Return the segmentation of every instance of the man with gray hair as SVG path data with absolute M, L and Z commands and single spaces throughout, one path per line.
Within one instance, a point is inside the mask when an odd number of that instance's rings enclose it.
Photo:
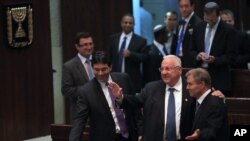
M 185 138 L 186 140 L 213 141 L 228 141 L 229 139 L 229 130 L 227 113 L 227 109 L 225 104 L 221 98 L 215 97 L 210 94 L 212 93 L 211 86 L 211 78 L 208 72 L 204 69 L 200 68 L 195 68 L 197 69 L 193 69 L 189 70 L 186 74 L 187 80 L 187 85 L 186 87 L 189 92 L 190 96 L 195 98 L 196 100 L 196 104 L 195 117 L 193 123 L 192 130 L 192 134 L 188 136 Z

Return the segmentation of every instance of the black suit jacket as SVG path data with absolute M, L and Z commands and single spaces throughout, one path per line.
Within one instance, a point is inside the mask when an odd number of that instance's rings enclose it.
M 191 39 L 193 35 L 193 31 L 200 22 L 201 24 L 202 20 L 194 13 L 192 17 L 190 19 L 189 23 L 187 23 L 187 25 L 183 39 L 182 44 L 183 53 L 182 62 L 182 66 L 186 68 L 195 67 L 196 67 L 196 65 L 195 61 L 193 57 L 191 57 L 190 50 L 190 42 L 192 41 Z M 171 54 L 175 54 L 176 52 L 177 44 L 178 40 L 178 36 L 177 39 L 173 40 L 176 42 L 172 44 L 171 50 Z M 177 36 L 181 27 L 180 22 L 177 29 Z
M 115 133 L 116 135 L 115 127 L 115 123 L 113 118 L 109 107 L 104 94 L 100 85 L 100 84 L 95 77 L 94 79 L 90 81 L 78 90 L 79 97 L 77 103 L 77 115 L 74 121 L 71 131 L 69 141 L 80 141 L 82 133 L 87 122 L 88 116 L 90 120 L 89 141 L 115 141 Z M 124 110 L 126 122 L 128 127 L 130 140 L 135 141 L 137 140 L 137 129 L 135 115 L 137 114 L 135 110 L 126 109 Z M 127 74 L 123 73 L 112 73 L 111 76 L 112 80 L 117 83 L 122 87 L 123 91 L 129 94 L 133 94 L 129 81 Z
M 67 97 L 70 97 L 70 121 L 72 124 L 73 120 L 73 119 L 76 114 L 76 106 L 77 96 L 78 96 L 76 92 L 79 88 L 79 87 L 83 85 L 89 81 L 89 78 L 87 73 L 79 57 L 77 56 L 75 57 L 63 64 L 62 75 L 62 86 L 61 90 L 63 95 Z
M 215 62 L 209 64 L 207 69 L 210 74 L 212 78 L 212 83 L 215 88 L 220 90 L 224 92 L 232 90 L 231 89 L 231 70 L 230 61 L 231 63 L 233 57 L 236 53 L 235 46 L 234 48 L 235 42 L 233 38 L 233 29 L 225 23 L 222 21 L 220 21 L 216 30 L 213 41 L 211 44 L 210 55 L 215 57 Z M 207 23 L 203 22 L 198 25 L 194 31 L 194 37 L 192 41 L 192 51 L 193 57 L 195 57 L 201 52 L 205 52 L 204 40 L 205 36 L 206 27 Z M 197 63 L 198 67 L 201 67 L 202 61 L 198 61 Z
M 235 68 L 243 69 L 247 69 L 247 63 L 250 62 L 250 38 L 248 34 L 247 36 L 247 33 L 235 29 L 235 37 L 236 43 L 235 47 L 237 51 L 237 55 L 236 58 L 233 59 L 232 63 L 232 67 Z
M 222 99 L 219 98 L 211 95 L 211 94 L 207 95 L 201 104 L 195 116 L 195 118 L 193 124 L 192 131 L 193 133 L 196 129 L 200 129 L 200 135 L 198 140 L 201 141 L 228 141 L 229 139 L 229 130 L 227 113 L 227 109 Z
M 146 60 L 143 64 L 143 76 L 145 83 L 157 80 L 160 80 L 161 78 L 160 71 L 159 73 L 159 68 L 161 65 L 162 59 L 163 61 L 163 56 L 159 50 L 155 45 L 156 44 L 151 44 L 153 45 L 148 46 L 149 52 L 148 50 L 148 54 Z
M 165 94 L 166 84 L 161 80 L 157 81 L 151 82 L 147 84 L 139 95 L 134 96 L 124 95 L 123 103 L 119 106 L 129 108 L 139 107 L 143 107 L 143 132 L 142 137 L 143 135 L 143 141 L 161 141 L 163 140 L 164 128 L 164 115 L 165 111 L 164 108 Z M 186 136 L 190 134 L 191 132 L 192 122 L 194 110 L 194 99 L 190 97 L 188 93 L 184 91 L 185 87 L 183 83 L 182 104 L 181 111 L 180 128 L 181 140 L 184 140 Z
M 135 34 L 133 34 L 129 44 L 128 47 L 129 52 L 130 50 L 130 56 L 125 58 L 125 73 L 127 73 L 130 77 L 132 81 L 133 86 L 136 92 L 140 92 L 143 82 L 141 70 L 141 63 L 145 60 L 146 54 L 146 40 L 140 36 Z M 112 63 L 112 70 L 113 72 L 117 72 L 118 61 L 119 43 L 121 33 L 117 33 L 119 34 L 115 34 L 110 37 L 110 45 L 108 50 L 109 54 L 110 59 L 111 57 Z

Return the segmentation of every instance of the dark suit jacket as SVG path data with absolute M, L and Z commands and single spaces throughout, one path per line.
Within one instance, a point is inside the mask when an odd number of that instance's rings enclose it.
M 227 109 L 222 99 L 219 98 L 211 95 L 211 94 L 207 95 L 201 104 L 195 116 L 195 118 L 193 124 L 192 131 L 193 133 L 196 129 L 200 129 L 200 135 L 198 140 L 201 141 L 228 141 L 229 139 L 229 130 L 227 114 Z
M 139 95 L 134 96 L 124 95 L 123 103 L 119 106 L 128 108 L 139 107 L 143 107 L 143 136 L 143 141 L 162 141 L 163 139 L 164 127 L 164 115 L 165 111 L 164 108 L 165 94 L 166 84 L 161 80 L 157 81 L 151 82 L 147 84 Z M 190 97 L 188 93 L 185 91 L 183 91 L 182 100 L 181 114 L 180 125 L 180 134 L 183 141 L 185 137 L 191 133 L 192 122 L 194 110 L 194 99 Z M 185 89 L 185 87 L 183 84 L 183 89 Z
M 182 66 L 186 68 L 192 67 L 196 67 L 196 65 L 195 61 L 193 57 L 191 57 L 190 50 L 190 42 L 192 41 L 191 39 L 193 35 L 193 31 L 197 25 L 198 24 L 202 22 L 202 20 L 194 13 L 192 17 L 190 19 L 189 23 L 187 25 L 183 39 L 182 45 L 183 53 Z M 171 50 L 171 54 L 175 54 L 176 52 L 177 44 L 178 40 L 178 36 L 177 39 L 173 40 L 176 42 L 172 44 Z M 176 34 L 178 35 L 180 29 L 180 25 L 179 23 Z
M 148 46 L 149 52 L 148 50 L 148 54 L 146 60 L 143 64 L 143 76 L 145 83 L 152 82 L 150 81 L 160 80 L 161 78 L 161 77 L 160 73 L 159 68 L 161 65 L 162 59 L 163 61 L 163 56 L 159 50 L 155 45 L 156 44 L 151 44 L 153 45 Z
M 63 64 L 62 75 L 62 86 L 61 90 L 63 95 L 69 97 L 70 97 L 70 120 L 72 124 L 73 120 L 73 119 L 76 114 L 76 104 L 77 96 L 78 96 L 76 92 L 80 86 L 84 85 L 85 83 L 89 81 L 89 79 L 86 71 L 79 57 L 77 56 L 75 57 Z
M 89 141 L 115 141 L 115 133 L 116 135 L 115 127 L 115 123 L 113 118 L 109 107 L 104 94 L 100 85 L 96 78 L 94 78 L 78 90 L 79 97 L 77 103 L 77 112 L 78 112 L 73 124 L 70 135 L 70 141 L 79 141 L 81 137 L 83 131 L 87 122 L 88 116 L 90 120 Z M 126 121 L 128 127 L 130 139 L 132 141 L 137 141 L 137 129 L 135 117 L 134 115 L 136 115 L 135 110 L 126 109 L 124 110 Z M 120 85 L 123 89 L 123 91 L 129 94 L 133 94 L 129 81 L 127 74 L 123 73 L 112 73 L 111 76 L 112 80 Z
M 133 34 L 130 42 L 128 46 L 128 50 L 131 52 L 130 56 L 125 58 L 125 73 L 127 73 L 130 77 L 132 81 L 133 85 L 134 88 L 136 92 L 140 92 L 143 82 L 142 75 L 140 67 L 142 62 L 145 60 L 146 52 L 146 40 L 140 36 Z M 112 70 L 113 72 L 117 72 L 118 61 L 119 43 L 121 33 L 117 33 L 119 34 L 112 35 L 110 38 L 110 45 L 108 50 L 110 57 L 112 61 Z
M 235 35 L 234 33 L 235 37 L 236 43 L 235 47 L 237 51 L 237 55 L 236 58 L 233 59 L 232 63 L 232 67 L 235 68 L 243 69 L 247 69 L 247 63 L 250 62 L 250 38 L 248 34 L 247 36 L 247 33 L 235 29 Z
M 225 23 L 221 21 L 220 21 L 217 28 L 212 44 L 211 43 L 210 55 L 215 56 L 215 62 L 209 64 L 207 69 L 211 76 L 213 81 L 212 83 L 215 88 L 220 90 L 224 92 L 232 90 L 231 89 L 231 68 L 230 63 L 233 57 L 236 53 L 234 45 L 235 43 L 233 37 L 233 29 L 230 27 Z M 203 22 L 196 27 L 194 31 L 194 35 L 192 47 L 192 51 L 193 57 L 197 56 L 199 52 L 204 52 L 205 47 L 204 46 L 204 41 L 206 28 L 206 24 L 207 23 Z M 198 61 L 197 63 L 198 67 L 202 65 L 202 61 Z

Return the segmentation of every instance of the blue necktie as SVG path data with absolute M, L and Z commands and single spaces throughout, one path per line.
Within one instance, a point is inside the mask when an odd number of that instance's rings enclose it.
M 175 105 L 174 90 L 176 89 L 172 88 L 169 88 L 170 93 L 169 96 L 167 114 L 166 132 L 166 140 L 169 141 L 176 141 L 176 126 L 175 111 Z
M 183 20 L 179 23 L 181 23 L 181 28 L 180 35 L 179 36 L 177 45 L 176 50 L 176 55 L 179 56 L 180 52 L 180 48 L 181 48 L 184 35 L 185 26 L 186 22 L 187 21 Z
M 85 61 L 86 65 L 89 78 L 90 81 L 93 77 L 94 79 L 94 76 L 91 65 L 91 61 L 88 59 Z
M 118 56 L 119 57 L 118 60 L 118 66 L 117 71 L 120 72 L 122 71 L 122 64 L 124 57 L 123 56 L 123 52 L 126 46 L 126 41 L 127 37 L 125 36 L 123 39 L 123 41 L 120 48 Z
M 212 30 L 212 28 L 210 25 L 208 28 L 207 34 L 205 40 L 205 53 L 207 58 L 209 55 L 210 49 L 210 45 L 211 43 L 210 42 Z
M 123 112 L 122 113 L 121 109 L 117 108 L 115 105 L 115 97 L 110 89 L 108 88 L 109 93 L 112 103 L 116 116 L 120 129 L 120 131 L 121 135 L 125 138 L 128 138 L 129 135 L 128 130 L 126 124 L 125 117 L 124 119 Z M 108 86 L 108 82 L 107 81 L 106 86 Z
M 166 54 L 164 55 L 168 55 L 168 52 L 164 44 L 162 44 L 163 46 L 163 52 Z

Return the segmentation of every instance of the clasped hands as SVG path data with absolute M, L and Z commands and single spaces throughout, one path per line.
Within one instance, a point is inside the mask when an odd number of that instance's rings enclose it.
M 196 59 L 200 61 L 202 61 L 206 63 L 213 63 L 215 61 L 215 57 L 213 56 L 209 56 L 211 55 L 207 56 L 205 52 L 201 52 L 197 55 Z

